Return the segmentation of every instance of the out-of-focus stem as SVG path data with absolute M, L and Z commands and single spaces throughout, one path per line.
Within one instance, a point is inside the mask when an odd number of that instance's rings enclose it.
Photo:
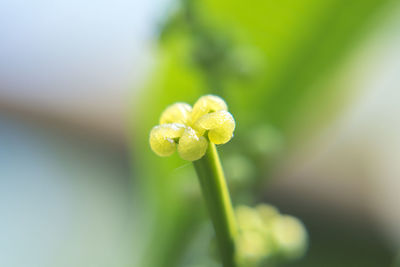
M 237 233 L 236 221 L 228 189 L 221 164 L 215 145 L 210 142 L 206 153 L 201 159 L 193 162 L 199 179 L 202 191 L 214 228 L 218 245 L 220 251 L 222 262 L 224 267 L 236 267 L 235 258 L 235 240 Z

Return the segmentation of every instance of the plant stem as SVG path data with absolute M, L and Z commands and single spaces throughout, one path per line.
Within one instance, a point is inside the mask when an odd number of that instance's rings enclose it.
M 228 189 L 219 157 L 215 145 L 210 142 L 206 153 L 201 159 L 193 162 L 196 171 L 198 176 L 202 191 L 214 228 L 219 249 L 224 267 L 235 267 L 235 240 L 237 233 L 236 221 Z

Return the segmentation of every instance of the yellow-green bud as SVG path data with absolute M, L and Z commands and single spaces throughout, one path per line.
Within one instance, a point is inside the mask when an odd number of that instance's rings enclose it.
M 178 148 L 178 152 L 181 157 L 186 160 L 193 161 L 200 159 L 205 153 L 207 149 L 207 145 L 208 143 L 206 139 L 202 136 L 198 137 L 193 129 L 189 127 L 188 126 L 179 141 Z
M 232 115 L 228 111 L 223 110 L 207 114 L 206 114 L 199 118 L 195 125 L 195 129 L 202 129 L 199 131 L 204 131 L 209 130 L 208 136 L 210 141 L 216 144 L 223 144 L 228 142 L 232 137 L 235 126 L 235 122 Z
M 211 112 L 214 112 L 222 110 L 227 110 L 227 105 L 225 101 L 221 98 L 217 96 L 213 95 L 206 95 L 204 96 L 199 98 L 197 102 L 194 105 L 192 113 L 192 123 L 194 123 L 202 116 Z
M 294 259 L 302 256 L 307 246 L 307 233 L 301 221 L 296 218 L 292 216 L 286 215 L 281 215 L 283 216 L 276 217 L 271 225 L 272 229 L 272 235 L 280 250 L 284 255 L 286 257 L 290 259 Z
M 174 140 L 175 138 L 179 138 L 183 133 L 185 129 L 185 125 L 174 123 L 169 124 L 163 124 L 155 127 L 151 130 L 150 137 L 149 141 L 152 149 L 157 155 L 162 156 L 169 156 L 175 152 L 176 148 L 176 144 Z
M 186 124 L 190 118 L 190 115 L 192 110 L 191 106 L 185 103 L 180 103 L 178 102 L 166 108 L 164 112 L 162 114 L 160 118 L 160 124 L 171 123 L 177 123 Z

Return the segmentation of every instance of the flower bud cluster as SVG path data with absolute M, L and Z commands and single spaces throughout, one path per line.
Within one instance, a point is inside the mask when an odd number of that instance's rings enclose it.
M 297 218 L 287 215 L 283 215 L 273 206 L 265 204 L 260 204 L 256 208 L 252 208 L 245 206 L 240 206 L 236 208 L 236 213 L 239 230 L 239 234 L 236 241 L 237 251 L 237 260 L 240 266 L 252 267 L 259 266 L 263 263 L 272 261 L 277 258 L 294 259 L 301 257 L 304 254 L 307 247 L 307 233 L 304 226 Z
M 166 108 L 160 118 L 160 125 L 156 126 L 151 130 L 150 137 L 150 144 L 153 151 L 160 156 L 171 156 L 177 149 L 179 155 L 184 159 L 190 161 L 194 161 L 203 157 L 206 152 L 209 142 L 216 144 L 222 144 L 226 143 L 232 138 L 235 125 L 235 121 L 233 117 L 227 110 L 227 106 L 224 100 L 217 96 L 213 95 L 207 95 L 198 99 L 192 108 L 189 104 L 183 103 L 176 103 Z

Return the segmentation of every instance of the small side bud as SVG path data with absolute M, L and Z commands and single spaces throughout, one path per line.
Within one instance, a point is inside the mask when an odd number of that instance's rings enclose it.
M 227 105 L 225 101 L 221 98 L 217 96 L 213 95 L 206 95 L 200 98 L 199 98 L 197 102 L 195 103 L 193 108 L 191 118 L 192 116 L 192 123 L 194 123 L 202 116 L 211 112 L 214 112 L 222 110 L 227 110 Z
M 170 156 L 175 152 L 176 148 L 175 138 L 179 138 L 184 132 L 185 126 L 181 124 L 174 123 L 172 124 L 164 124 L 157 126 L 153 127 L 151 131 L 149 140 L 151 148 L 157 155 L 162 156 Z
M 262 228 L 263 226 L 263 222 L 256 210 L 247 206 L 241 205 L 237 207 L 236 208 L 236 218 L 241 230 L 257 230 Z
M 279 210 L 275 207 L 271 205 L 267 204 L 264 203 L 257 206 L 256 209 L 261 219 L 263 220 L 264 224 L 267 224 L 272 221 L 272 219 L 277 217 L 280 215 Z
M 191 106 L 188 104 L 179 102 L 172 105 L 171 105 L 165 109 L 160 118 L 160 124 L 173 123 L 177 123 L 186 124 L 190 118 L 190 114 L 192 110 Z
M 188 127 L 184 132 L 182 136 L 179 141 L 178 148 L 178 152 L 179 154 L 184 160 L 193 161 L 197 160 L 204 156 L 206 152 L 208 145 L 208 143 L 206 139 L 202 136 L 198 137 L 195 132 L 192 128 Z
M 228 142 L 232 138 L 235 127 L 235 121 L 232 115 L 227 111 L 223 110 L 207 114 L 201 117 L 196 124 L 196 129 L 202 129 L 210 131 L 208 134 L 209 140 L 215 144 L 224 144 Z
M 279 248 L 281 252 L 286 258 L 291 259 L 295 259 L 301 257 L 306 249 L 307 245 L 307 233 L 301 221 L 296 218 L 292 216 L 287 215 L 283 215 L 274 219 L 272 226 L 272 233 L 273 237 Z

